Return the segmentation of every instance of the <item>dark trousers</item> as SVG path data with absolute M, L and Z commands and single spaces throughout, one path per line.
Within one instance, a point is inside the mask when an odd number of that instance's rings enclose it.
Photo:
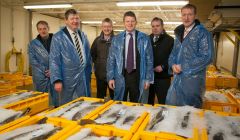
M 107 92 L 107 88 L 108 88 L 110 95 L 111 99 L 113 99 L 114 95 L 114 91 L 108 87 L 108 83 L 104 80 L 98 80 L 97 78 L 96 82 L 97 80 L 97 98 L 104 98 L 105 97 Z
M 165 104 L 165 102 L 167 94 L 169 88 L 171 83 L 171 79 L 169 78 L 165 79 L 156 79 L 154 80 L 154 84 L 151 84 L 150 86 L 149 93 L 148 104 L 150 104 L 154 105 L 155 94 L 157 95 L 158 103 L 161 104 Z
M 129 92 L 129 96 L 130 102 L 138 102 L 140 92 L 139 89 L 139 75 L 137 71 L 136 70 L 130 73 L 127 73 L 125 70 L 125 91 L 123 101 L 127 101 L 128 94 Z

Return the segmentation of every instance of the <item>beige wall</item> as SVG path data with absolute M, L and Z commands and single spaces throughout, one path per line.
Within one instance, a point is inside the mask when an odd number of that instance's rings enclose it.
M 239 48 L 238 56 L 238 60 L 237 71 L 237 75 L 239 79 L 240 77 L 240 50 Z
M 65 26 L 64 20 L 36 13 L 32 13 L 32 20 L 30 23 L 30 13 L 26 10 L 21 7 L 9 7 L 3 6 L 1 3 L 0 14 L 1 14 L 0 21 L 0 34 L 1 32 L 0 41 L 0 72 L 5 72 L 5 58 L 7 53 L 11 50 L 13 46 L 11 42 L 13 37 L 14 37 L 15 41 L 14 45 L 18 51 L 22 50 L 24 57 L 24 73 L 28 74 L 28 66 L 29 68 L 28 59 L 27 49 L 29 41 L 31 40 L 37 36 L 36 23 L 40 20 L 46 20 L 49 24 L 50 28 L 50 32 L 54 33 L 58 31 L 60 27 Z M 90 26 L 86 25 L 82 25 L 81 27 L 82 29 L 88 37 L 90 44 L 90 46 L 95 38 L 96 38 L 97 34 L 97 28 L 95 27 Z M 10 68 L 13 72 L 17 69 L 16 64 L 16 57 L 12 56 L 10 60 Z
M 233 62 L 234 46 L 231 41 L 230 42 L 222 32 L 220 35 L 219 45 L 218 47 L 218 51 L 217 66 L 218 68 L 223 67 L 225 69 L 226 69 L 231 72 L 232 70 Z M 235 40 L 235 38 L 232 34 L 228 33 L 229 36 L 234 40 Z
M 13 47 L 12 42 L 13 37 L 15 41 L 14 45 L 15 47 L 19 52 L 21 49 L 24 56 L 25 63 L 24 66 L 24 72 L 26 72 L 27 60 L 27 42 L 29 38 L 29 26 L 28 28 L 29 22 L 29 13 L 21 7 L 15 7 L 13 8 L 1 5 L 1 30 L 0 28 L 1 34 L 1 42 L 0 47 L 1 51 L 0 57 L 1 61 L 0 66 L 0 72 L 4 72 L 5 70 L 5 59 L 7 52 L 9 52 L 12 48 Z M 15 71 L 17 67 L 16 66 L 16 60 L 15 55 L 13 55 L 10 60 L 10 69 L 11 71 Z
M 93 26 L 86 25 L 82 24 L 81 26 L 81 30 L 87 35 L 90 45 L 90 48 L 92 44 L 97 35 L 97 28 Z
M 58 30 L 59 32 L 59 30 L 63 23 L 63 20 L 62 20 L 58 18 L 48 16 L 36 13 L 33 13 L 32 16 L 32 37 L 35 38 L 38 34 L 36 27 L 36 23 L 41 20 L 44 20 L 48 22 L 50 29 L 50 31 L 48 32 L 52 33 L 56 33 Z

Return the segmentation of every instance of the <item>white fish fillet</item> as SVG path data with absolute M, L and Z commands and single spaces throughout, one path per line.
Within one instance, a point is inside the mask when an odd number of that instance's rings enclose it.
M 21 137 L 15 139 L 20 140 L 27 140 L 44 134 L 50 131 L 54 130 L 54 125 L 50 124 L 33 124 L 35 125 L 31 125 L 24 127 L 18 128 L 12 131 L 7 132 L 2 134 L 0 134 L 0 140 L 4 140 L 12 138 L 18 135 L 20 135 L 26 133 L 28 134 L 26 134 L 21 136 Z M 31 132 L 29 133 L 26 132 Z
M 164 119 L 155 125 L 152 130 L 149 130 L 149 125 L 146 130 L 148 131 L 159 132 L 168 132 L 177 134 L 185 137 L 189 137 L 189 138 L 193 136 L 193 133 L 192 135 L 194 124 L 192 123 L 196 121 L 194 120 L 197 119 L 194 114 L 199 110 L 192 107 L 186 106 L 183 107 L 169 108 L 167 108 L 168 111 L 164 113 Z M 189 117 L 188 124 L 186 128 L 182 128 L 181 125 L 183 119 L 187 112 L 191 111 L 189 112 L 191 112 Z M 151 118 L 150 119 L 150 123 L 152 120 L 154 115 L 150 115 L 153 117 Z M 157 113 L 156 109 L 154 112 Z
M 60 116 L 69 120 L 72 120 L 74 115 L 78 112 L 81 112 L 82 117 L 83 116 L 87 115 L 87 113 L 88 113 L 96 108 L 102 104 L 96 104 L 92 105 L 93 101 L 82 101 L 80 102 L 75 102 L 55 112 L 53 112 L 45 116 L 50 117 L 60 117 Z M 93 108 L 86 110 L 84 109 L 88 107 L 89 107 L 92 106 Z M 82 109 L 82 113 L 81 111 Z
M 19 101 L 26 98 L 30 96 L 32 96 L 32 92 L 26 92 L 19 94 L 15 94 L 8 96 L 6 96 L 2 98 L 0 98 L 0 106 L 3 106 L 7 104 Z
M 22 114 L 22 112 L 20 111 L 16 111 L 9 109 L 0 108 L 0 115 L 1 113 L 0 118 L 0 122 L 2 122 L 8 118 L 12 116 L 16 116 Z
M 209 140 L 212 140 L 215 134 L 220 133 L 224 134 L 223 135 L 224 140 L 239 140 L 240 138 L 240 117 L 238 116 L 220 116 L 215 114 L 215 113 L 209 111 L 205 113 L 205 119 L 207 126 L 209 134 L 208 137 Z M 239 136 L 232 135 L 235 133 L 236 135 L 236 132 Z
M 209 101 L 213 101 L 224 102 L 229 102 L 225 95 L 221 93 L 214 91 L 207 91 L 204 96 L 205 99 Z

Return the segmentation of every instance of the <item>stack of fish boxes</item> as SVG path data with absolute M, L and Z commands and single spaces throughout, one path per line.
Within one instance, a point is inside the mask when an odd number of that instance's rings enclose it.
M 218 76 L 216 82 L 216 86 L 219 88 L 237 88 L 238 86 L 238 79 L 235 77 L 231 75 L 227 74 L 223 74 L 225 73 L 221 74 L 216 75 Z
M 15 92 L 16 92 L 16 86 L 15 86 L 10 82 L 12 81 L 0 79 L 0 96 L 7 94 L 9 94 Z
M 232 100 L 233 100 L 237 103 L 238 107 L 238 113 L 240 113 L 240 90 L 236 89 L 230 89 L 225 92 L 228 92 L 230 94 L 230 98 L 232 98 Z
M 237 113 L 238 111 L 238 106 L 235 100 L 233 99 L 232 98 L 230 94 L 228 93 L 223 93 L 216 91 L 214 91 L 215 94 L 223 97 L 226 98 L 227 101 L 225 102 L 226 101 L 221 101 L 216 99 L 212 100 L 205 98 L 203 101 L 203 109 L 206 109 L 216 111 L 226 112 L 233 113 Z M 210 91 L 209 91 L 204 95 L 206 96 L 212 92 Z
M 209 90 L 216 89 L 217 87 L 216 86 L 216 82 L 217 76 L 215 75 L 211 72 L 207 72 L 206 79 L 206 89 Z
M 23 73 L 19 72 L 15 73 L 1 73 L 0 75 L 0 79 L 8 80 L 11 81 L 12 85 L 15 86 L 23 86 Z
M 33 76 L 29 76 L 25 75 L 23 77 L 23 84 L 24 86 L 33 84 L 32 77 Z

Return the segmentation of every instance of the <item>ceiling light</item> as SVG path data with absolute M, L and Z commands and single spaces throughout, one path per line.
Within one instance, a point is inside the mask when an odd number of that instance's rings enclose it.
M 181 22 L 164 22 L 164 24 L 171 25 L 175 25 L 173 24 L 178 25 L 182 24 L 182 22 Z M 151 22 L 145 22 L 145 24 L 151 24 Z
M 73 6 L 70 4 L 52 4 L 50 5 L 25 5 L 24 8 L 27 9 L 39 9 L 54 8 L 69 8 Z
M 102 24 L 102 21 L 81 21 L 81 23 L 88 24 Z M 113 21 L 113 24 L 117 23 Z
M 156 1 L 154 2 L 119 2 L 115 4 L 118 6 L 182 6 L 188 4 L 188 1 L 160 1 L 156 2 Z
M 122 29 L 117 29 L 113 31 L 119 32 L 124 31 L 123 29 Z
M 168 31 L 168 30 L 165 32 L 170 33 L 174 33 L 174 31 Z

